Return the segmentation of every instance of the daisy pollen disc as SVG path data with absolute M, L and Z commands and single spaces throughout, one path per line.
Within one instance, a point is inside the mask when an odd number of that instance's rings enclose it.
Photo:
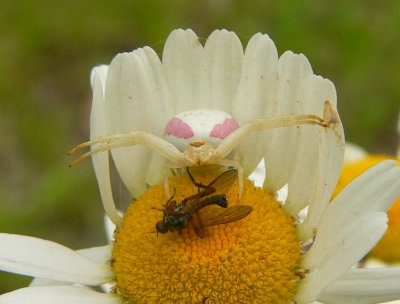
M 166 139 L 173 144 L 180 150 L 183 151 L 190 142 L 203 141 L 207 141 L 211 143 L 215 146 L 217 145 L 225 138 L 239 127 L 238 121 L 229 114 L 223 111 L 215 109 L 197 109 L 179 113 L 169 120 L 166 126 L 164 134 Z
M 152 187 L 141 197 L 129 206 L 121 227 L 115 235 L 112 266 L 116 277 L 116 292 L 128 303 L 201 303 L 206 299 L 206 304 L 219 303 L 266 303 L 267 298 L 272 303 L 287 303 L 295 297 L 297 283 L 300 279 L 297 272 L 300 258 L 300 248 L 292 218 L 285 213 L 275 199 L 260 188 L 256 188 L 250 181 L 246 180 L 244 191 L 240 204 L 252 206 L 253 210 L 248 216 L 238 221 L 220 225 L 205 227 L 206 237 L 200 238 L 191 227 L 162 235 L 154 233 L 155 223 L 162 218 L 162 212 L 151 207 L 161 208 L 168 198 L 164 194 L 162 185 Z M 187 176 L 182 175 L 170 178 L 170 183 L 176 190 L 174 199 L 178 201 L 198 191 Z M 237 180 L 226 194 L 229 206 L 238 204 L 238 185 Z M 207 185 L 215 176 L 209 173 L 197 173 L 195 179 Z M 217 206 L 202 208 L 200 216 L 204 218 L 216 211 Z

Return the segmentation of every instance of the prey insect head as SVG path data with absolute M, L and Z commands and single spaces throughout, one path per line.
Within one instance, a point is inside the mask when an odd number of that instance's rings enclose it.
M 164 234 L 168 232 L 169 231 L 179 230 L 185 228 L 188 224 L 192 216 L 188 213 L 182 213 L 180 214 L 167 215 L 163 221 L 160 221 L 156 223 L 156 229 L 158 233 Z
M 169 231 L 169 227 L 168 223 L 167 223 L 163 221 L 160 221 L 156 223 L 156 228 L 157 232 L 162 233 L 160 234 L 164 234 L 167 233 Z

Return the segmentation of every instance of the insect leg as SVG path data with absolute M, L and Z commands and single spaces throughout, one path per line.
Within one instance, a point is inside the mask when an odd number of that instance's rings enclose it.
M 199 193 L 200 189 L 201 188 L 207 188 L 208 186 L 203 184 L 196 181 L 190 172 L 189 167 L 185 168 L 187 169 L 187 172 L 189 177 L 194 185 L 199 188 L 198 191 Z
M 203 225 L 200 216 L 198 212 L 195 212 L 193 215 L 191 223 L 196 233 L 200 238 L 204 238 L 205 236 L 204 226 Z

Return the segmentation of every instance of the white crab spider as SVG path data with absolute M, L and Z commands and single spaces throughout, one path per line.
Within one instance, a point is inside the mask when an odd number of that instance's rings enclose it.
M 339 121 L 337 110 L 330 101 L 325 101 L 322 118 L 316 115 L 288 115 L 265 119 L 256 119 L 240 126 L 232 116 L 222 111 L 213 109 L 201 109 L 183 112 L 174 116 L 167 124 L 165 131 L 166 140 L 159 137 L 143 131 L 134 131 L 129 133 L 106 136 L 82 143 L 70 150 L 67 154 L 71 154 L 88 146 L 96 146 L 90 151 L 83 154 L 69 165 L 72 166 L 93 154 L 119 148 L 137 145 L 143 145 L 158 152 L 169 161 L 165 165 L 164 185 L 167 196 L 169 196 L 168 176 L 167 170 L 171 168 L 178 168 L 209 165 L 231 166 L 238 170 L 239 186 L 239 198 L 241 197 L 243 186 L 243 168 L 238 162 L 226 158 L 250 133 L 274 128 L 301 125 L 306 124 L 327 127 Z

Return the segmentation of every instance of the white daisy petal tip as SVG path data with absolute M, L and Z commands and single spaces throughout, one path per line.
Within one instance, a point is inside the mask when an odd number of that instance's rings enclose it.
M 216 38 L 220 38 L 224 39 L 225 37 L 229 37 L 229 38 L 233 36 L 233 37 L 237 37 L 236 33 L 232 31 L 230 31 L 226 29 L 215 29 L 215 30 L 211 32 L 211 33 L 208 37 L 206 43 L 210 40 L 210 38 L 214 37 Z
M 100 65 L 93 68 L 90 73 L 90 82 L 93 89 L 94 85 L 94 78 L 97 77 L 98 77 L 101 82 L 103 88 L 105 88 L 105 86 L 108 70 L 109 66 L 107 65 Z
M 187 40 L 188 41 L 198 41 L 198 37 L 192 29 L 186 29 L 178 28 L 180 29 L 176 29 L 171 32 L 166 40 L 165 44 L 179 42 Z
M 102 264 L 109 264 L 112 258 L 111 252 L 113 247 L 112 245 L 107 245 L 105 246 L 95 247 L 78 250 L 76 252 L 82 255 L 95 262 Z M 41 286 L 66 285 L 66 282 L 40 278 L 36 276 L 31 282 L 29 286 Z M 74 282 L 68 282 L 72 285 Z
M 317 300 L 327 304 L 346 303 L 368 304 L 383 303 L 400 303 L 400 290 L 398 287 L 400 283 L 400 267 L 383 267 L 379 268 L 375 268 L 351 269 L 337 279 L 325 288 Z
M 270 53 L 273 55 L 273 60 L 277 60 L 278 58 L 278 54 L 274 41 L 268 36 L 270 35 L 259 33 L 257 33 L 251 37 L 246 47 L 246 52 L 251 52 L 252 48 L 257 49 L 259 49 L 264 52 L 263 56 L 272 56 L 267 54 Z
M 279 57 L 279 61 L 280 63 L 282 68 L 290 67 L 293 68 L 300 70 L 302 72 L 298 75 L 302 77 L 313 74 L 313 72 L 311 64 L 308 59 L 304 54 L 300 53 L 294 53 L 293 51 L 287 50 Z
M 114 277 L 111 267 L 105 263 L 98 263 L 68 248 L 53 242 L 26 236 L 0 233 L 0 269 L 29 276 L 58 281 L 90 285 L 94 286 L 108 282 Z

